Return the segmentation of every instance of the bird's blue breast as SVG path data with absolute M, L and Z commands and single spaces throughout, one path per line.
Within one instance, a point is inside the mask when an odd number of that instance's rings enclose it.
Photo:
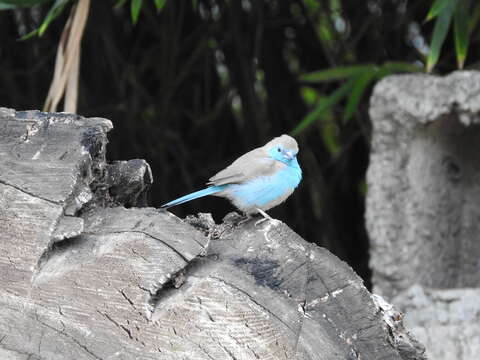
M 270 203 L 274 202 L 283 197 L 290 195 L 300 182 L 302 177 L 302 172 L 295 157 L 289 165 L 278 171 L 274 174 L 270 176 L 261 176 L 242 184 L 230 184 L 228 187 L 229 196 L 234 202 L 236 206 L 242 209 L 255 208 L 262 208 Z

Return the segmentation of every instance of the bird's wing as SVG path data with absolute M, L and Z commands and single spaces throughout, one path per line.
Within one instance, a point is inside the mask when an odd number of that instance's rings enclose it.
M 257 148 L 243 155 L 234 161 L 232 164 L 209 179 L 208 185 L 221 185 L 235 183 L 242 183 L 256 177 L 272 175 L 277 169 L 279 163 L 270 157 L 263 148 Z

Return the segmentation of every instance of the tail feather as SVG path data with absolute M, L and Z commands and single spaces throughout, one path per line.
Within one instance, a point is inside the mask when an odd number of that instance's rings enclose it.
M 169 202 L 161 206 L 161 207 L 166 209 L 167 208 L 171 207 L 202 197 L 214 194 L 221 191 L 225 188 L 225 185 L 222 185 L 218 186 L 211 186 L 201 190 L 188 194 L 176 199 Z

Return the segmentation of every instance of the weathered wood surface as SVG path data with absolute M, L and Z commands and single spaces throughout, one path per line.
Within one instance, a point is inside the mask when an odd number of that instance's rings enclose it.
M 385 303 L 373 298 L 350 268 L 327 251 L 306 242 L 280 221 L 267 221 L 255 227 L 254 220 L 238 226 L 234 214 L 217 226 L 207 214 L 184 222 L 167 212 L 149 208 L 125 208 L 117 205 L 144 205 L 145 192 L 152 180 L 148 164 L 138 160 L 107 165 L 105 161 L 106 132 L 111 128 L 110 122 L 102 119 L 86 119 L 71 115 L 0 110 L 0 359 L 193 359 L 423 359 L 422 349 L 403 328 L 400 316 Z
M 406 320 L 421 340 L 427 344 L 427 355 L 433 359 L 473 359 L 472 354 L 478 354 L 478 345 L 480 302 L 473 303 L 467 301 L 472 291 L 479 292 L 480 281 L 480 152 L 480 72 L 460 71 L 445 77 L 425 75 L 405 75 L 388 77 L 375 86 L 371 102 L 370 113 L 373 126 L 372 149 L 368 173 L 367 224 L 371 241 L 371 262 L 374 290 L 399 304 L 407 314 Z M 443 302 L 453 294 L 457 305 L 448 306 Z M 417 295 L 423 292 L 426 296 L 410 296 L 413 287 Z M 472 320 L 471 311 L 476 314 Z

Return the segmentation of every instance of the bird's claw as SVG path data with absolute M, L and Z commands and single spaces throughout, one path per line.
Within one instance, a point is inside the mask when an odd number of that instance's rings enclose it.
M 261 218 L 261 219 L 255 222 L 254 226 L 257 226 L 263 222 L 269 220 L 268 218 Z
M 257 211 L 263 216 L 263 218 L 257 221 L 256 221 L 254 225 L 256 226 L 265 221 L 269 220 L 273 221 L 274 219 L 267 214 L 266 212 L 258 208 L 257 207 Z
M 258 220 L 254 223 L 254 226 L 256 226 L 260 224 L 265 221 L 274 221 L 276 220 L 271 217 L 264 211 L 258 208 L 257 209 L 258 213 L 262 215 L 262 218 Z M 253 217 L 249 214 L 247 214 L 246 217 L 237 223 L 236 222 L 236 226 L 239 226 L 251 220 L 252 218 Z
M 238 222 L 237 224 L 236 222 L 236 226 L 239 226 L 247 222 L 251 219 L 251 216 L 250 215 L 246 215 L 246 217 Z

